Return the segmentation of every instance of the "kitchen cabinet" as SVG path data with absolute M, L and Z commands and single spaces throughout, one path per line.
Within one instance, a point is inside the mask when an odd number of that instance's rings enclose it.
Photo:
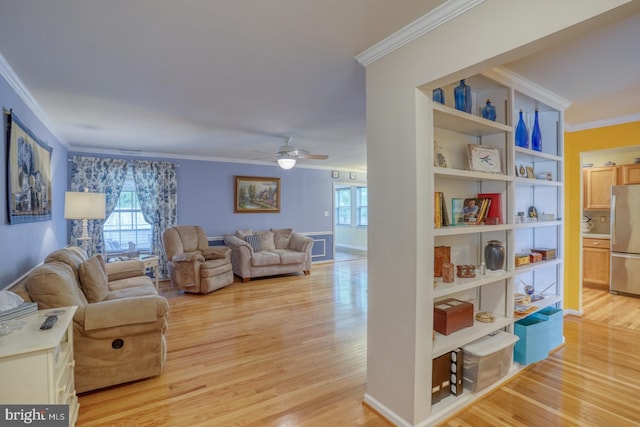
M 620 182 L 622 185 L 635 184 L 640 184 L 640 164 L 628 164 L 619 166 L 620 176 Z
M 583 168 L 583 208 L 595 210 L 610 209 L 610 198 L 611 186 L 617 185 L 618 168 L 615 166 L 606 166 L 602 167 Z
M 583 284 L 587 284 L 600 286 L 608 288 L 610 277 L 610 240 L 598 238 L 583 238 Z

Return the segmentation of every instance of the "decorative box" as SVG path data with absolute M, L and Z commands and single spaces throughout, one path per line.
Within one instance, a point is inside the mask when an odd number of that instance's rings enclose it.
M 515 266 L 518 267 L 524 265 L 526 265 L 530 263 L 530 254 L 526 253 L 522 254 L 516 254 L 515 257 Z
M 536 253 L 540 253 L 542 256 L 542 260 L 551 260 L 556 258 L 556 249 L 544 248 L 535 248 L 530 250 L 532 251 L 530 252 Z
M 434 330 L 444 335 L 448 335 L 461 329 L 472 326 L 474 322 L 473 315 L 473 304 L 463 301 L 451 298 L 446 300 L 441 301 L 435 304 L 434 309 Z
M 456 265 L 457 274 L 456 272 L 457 277 L 462 278 L 472 278 L 476 277 L 475 270 L 476 267 L 473 265 L 458 265 L 457 267 Z
M 442 265 L 442 281 L 446 283 L 449 283 L 454 282 L 454 264 L 450 263 L 451 262 L 447 262 Z
M 451 394 L 451 384 L 450 380 L 451 362 L 451 357 L 449 353 L 447 353 L 432 360 L 432 395 L 431 404 L 438 403 L 441 399 L 446 397 Z
M 535 252 L 533 252 L 529 254 L 530 262 L 532 263 L 541 262 L 543 259 L 543 257 L 541 253 Z
M 438 246 L 434 248 L 434 277 L 442 277 L 442 267 L 444 263 L 450 262 L 450 246 Z

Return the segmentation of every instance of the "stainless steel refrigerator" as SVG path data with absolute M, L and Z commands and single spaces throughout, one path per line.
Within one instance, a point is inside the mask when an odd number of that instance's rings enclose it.
M 611 229 L 611 242 L 610 291 L 616 293 L 632 294 L 640 296 L 640 185 L 623 185 L 621 186 L 612 186 L 611 195 L 610 223 Z

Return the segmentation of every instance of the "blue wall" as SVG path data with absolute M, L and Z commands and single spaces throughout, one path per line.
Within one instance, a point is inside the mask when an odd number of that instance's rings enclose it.
M 67 244 L 67 223 L 63 216 L 64 193 L 67 187 L 67 150 L 35 115 L 4 79 L 0 77 L 0 101 L 2 108 L 7 110 L 11 109 L 30 130 L 43 142 L 52 147 L 51 159 L 52 187 L 52 219 L 48 221 L 9 225 L 8 221 L 7 192 L 7 165 L 8 143 L 6 135 L 7 116 L 3 114 L 2 159 L 0 169 L 0 237 L 0 289 L 10 284 L 43 260 L 48 253 Z

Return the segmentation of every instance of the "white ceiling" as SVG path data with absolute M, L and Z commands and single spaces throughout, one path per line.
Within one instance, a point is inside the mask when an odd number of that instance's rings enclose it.
M 65 0 L 0 0 L 0 53 L 41 108 L 54 132 L 71 151 L 99 152 L 138 150 L 147 156 L 160 156 L 269 162 L 286 135 L 293 137 L 293 146 L 329 156 L 327 161 L 302 160 L 303 165 L 366 171 L 365 100 L 364 69 L 353 57 L 446 1 L 442 0 L 191 0 L 111 0 L 107 1 Z M 640 55 L 636 54 L 640 35 L 640 15 L 634 15 L 506 66 L 573 103 L 566 113 L 567 122 L 574 124 L 640 113 Z

